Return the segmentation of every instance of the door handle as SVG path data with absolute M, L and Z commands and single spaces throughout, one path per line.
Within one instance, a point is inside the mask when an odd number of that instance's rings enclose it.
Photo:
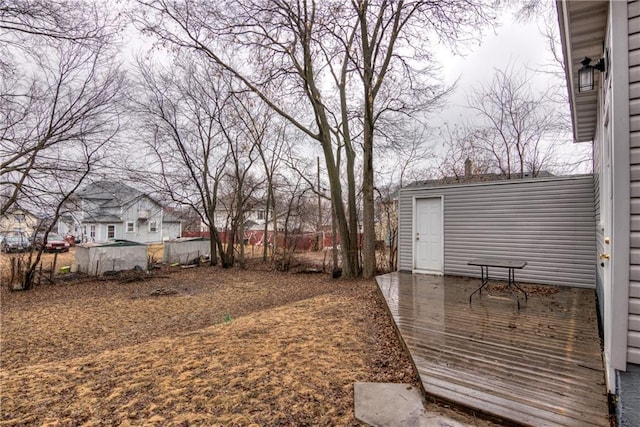
M 416 233 L 416 239 L 418 242 L 419 238 L 419 233 Z
M 610 259 L 610 255 L 607 253 L 601 253 L 599 257 L 602 260 L 608 260 Z

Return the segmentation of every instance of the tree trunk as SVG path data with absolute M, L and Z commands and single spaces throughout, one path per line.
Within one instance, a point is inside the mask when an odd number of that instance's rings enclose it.
M 363 238 L 362 242 L 363 266 L 363 276 L 366 278 L 374 277 L 376 273 L 375 238 L 374 201 L 374 185 L 373 162 L 373 137 L 371 130 L 367 131 L 367 127 L 365 127 L 364 143 L 363 170 Z
M 265 208 L 265 222 L 263 230 L 263 239 L 262 237 L 263 244 L 263 248 L 262 263 L 266 263 L 268 259 L 268 247 L 267 243 L 268 237 L 269 215 L 270 211 L 270 202 L 269 204 L 271 190 L 268 190 L 267 201 Z
M 210 258 L 209 262 L 210 266 L 216 266 L 217 264 L 217 241 L 214 235 L 214 226 L 213 228 L 210 224 L 209 228 L 210 244 Z M 215 233 L 216 237 L 218 233 Z

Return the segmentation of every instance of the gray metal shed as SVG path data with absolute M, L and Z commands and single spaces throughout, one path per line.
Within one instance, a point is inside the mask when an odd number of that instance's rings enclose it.
M 528 261 L 527 267 L 517 273 L 517 281 L 584 287 L 595 287 L 595 273 L 597 258 L 595 239 L 594 187 L 592 175 L 568 176 L 481 182 L 464 184 L 444 184 L 434 181 L 412 184 L 399 191 L 399 232 L 398 263 L 400 271 L 480 277 L 480 269 L 466 264 L 472 259 L 479 257 L 496 257 Z M 507 278 L 505 273 L 497 269 L 490 271 L 493 277 Z
M 92 275 L 100 275 L 108 271 L 118 271 L 129 270 L 139 267 L 147 270 L 147 246 L 144 244 L 123 240 L 116 240 L 116 241 L 89 243 L 80 244 L 76 246 L 75 257 L 76 263 L 78 267 L 78 271 Z
M 207 256 L 210 252 L 210 239 L 195 237 L 193 238 L 182 238 L 170 240 L 164 242 L 163 261 L 165 263 L 175 263 L 188 264 L 196 260 L 202 256 Z

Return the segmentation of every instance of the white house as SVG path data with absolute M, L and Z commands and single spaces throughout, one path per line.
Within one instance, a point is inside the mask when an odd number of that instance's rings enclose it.
M 42 220 L 37 217 L 26 210 L 18 207 L 10 210 L 0 217 L 0 233 L 5 234 L 22 235 L 29 236 L 33 235 L 35 231 L 40 224 Z
M 133 188 L 119 182 L 99 181 L 89 185 L 77 193 L 79 212 L 76 216 L 80 217 L 79 232 L 82 241 L 89 242 L 102 242 L 115 239 L 121 239 L 141 243 L 154 243 L 179 237 L 182 233 L 180 220 L 167 213 L 159 202 L 147 195 Z
M 557 8 L 573 124 L 573 134 L 576 142 L 593 144 L 596 241 L 596 282 L 602 326 L 607 386 L 618 405 L 618 419 L 621 426 L 640 426 L 640 1 L 579 1 L 557 0 Z

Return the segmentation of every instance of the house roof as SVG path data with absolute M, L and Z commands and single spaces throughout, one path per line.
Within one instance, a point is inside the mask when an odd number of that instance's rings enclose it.
M 102 180 L 89 184 L 77 193 L 80 198 L 91 200 L 99 204 L 103 208 L 118 207 L 126 205 L 137 199 L 144 197 L 149 199 L 161 205 L 158 201 L 144 193 L 134 188 L 120 182 Z M 116 215 L 108 214 L 97 214 L 92 216 L 91 221 L 99 223 L 107 223 L 120 222 L 121 218 Z M 168 209 L 164 208 L 163 217 L 163 222 L 176 223 L 182 222 L 179 218 L 172 214 Z
M 79 197 L 92 200 L 102 200 L 102 206 L 107 207 L 113 207 L 123 205 L 132 200 L 145 195 L 145 194 L 138 190 L 120 182 L 102 180 L 104 181 L 97 181 L 88 185 L 77 193 Z
M 170 213 L 165 209 L 163 215 L 163 222 L 170 222 L 181 223 L 183 220 Z
M 39 218 L 39 217 L 16 203 L 8 209 L 3 216 L 8 217 L 6 216 L 13 215 L 22 215 L 29 216 L 35 218 Z
M 93 215 L 88 222 L 85 218 L 85 222 L 106 223 L 119 223 L 123 220 L 121 218 L 115 215 L 110 215 L 106 214 L 108 215 Z
M 584 57 L 588 57 L 595 61 L 603 56 L 603 45 L 607 20 L 608 1 L 596 0 L 591 1 L 563 0 L 557 0 L 556 5 L 558 13 L 559 26 L 564 58 L 564 65 L 569 96 L 573 127 L 573 134 L 575 142 L 591 142 L 594 138 L 596 129 L 597 115 L 598 91 L 578 92 L 578 71 L 582 66 L 580 62 Z M 594 86 L 598 87 L 601 76 L 599 72 L 594 72 Z

